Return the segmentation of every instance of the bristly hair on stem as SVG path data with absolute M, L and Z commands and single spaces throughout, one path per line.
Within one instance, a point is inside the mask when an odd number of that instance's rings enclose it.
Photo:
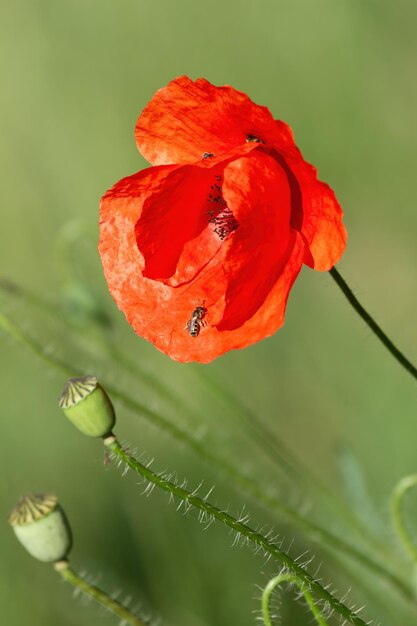
M 348 519 L 351 524 L 356 527 L 360 535 L 364 535 L 367 530 L 342 499 L 333 492 L 307 467 L 303 467 L 301 459 L 297 458 L 275 431 L 271 430 L 256 414 L 242 405 L 237 394 L 233 394 L 221 381 L 216 378 L 212 370 L 205 368 L 203 372 L 198 366 L 189 369 L 205 388 L 223 401 L 232 409 L 231 415 L 242 429 L 242 420 L 251 438 L 271 460 L 277 468 L 290 478 L 298 487 L 304 489 L 310 496 L 314 493 L 327 501 L 344 520 Z M 91 326 L 86 327 L 74 322 L 61 304 L 33 292 L 28 288 L 0 276 L 0 290 L 21 299 L 29 306 L 36 307 L 53 319 L 57 319 L 72 333 L 94 340 L 99 349 L 105 349 L 109 357 L 118 365 L 148 388 L 177 408 L 181 414 L 194 419 L 195 415 L 183 400 L 180 395 L 168 387 L 159 377 L 149 373 L 138 360 L 131 360 L 120 348 L 111 335 L 103 333 L 103 325 L 97 324 L 98 334 L 90 333 Z M 232 481 L 237 480 L 242 490 L 264 506 L 271 507 L 282 514 L 295 524 L 304 523 L 295 511 L 287 510 L 279 498 L 267 501 L 259 496 L 260 486 L 232 463 L 210 451 L 211 457 L 207 455 L 207 448 L 200 440 L 197 445 L 201 450 L 195 449 L 199 456 L 203 455 L 207 462 L 217 465 L 221 471 L 228 473 Z M 377 544 L 374 537 L 368 537 L 378 555 L 383 552 L 385 547 L 382 543 Z M 311 527 L 310 537 L 317 537 L 323 534 L 317 527 Z M 334 545 L 331 537 L 327 536 L 322 543 Z M 363 562 L 362 551 L 358 551 L 359 560 Z M 344 550 L 339 540 L 342 553 Z
M 57 561 L 54 565 L 55 570 L 60 574 L 63 579 L 71 584 L 78 590 L 87 596 L 93 599 L 119 618 L 124 624 L 134 626 L 148 626 L 148 622 L 136 615 L 124 605 L 116 599 L 111 597 L 101 589 L 85 580 L 82 576 L 76 573 L 70 566 L 66 559 L 61 561 Z
M 369 550 L 365 551 L 352 542 L 336 535 L 323 525 L 314 522 L 272 494 L 239 466 L 210 449 L 201 440 L 171 421 L 135 401 L 131 396 L 114 389 L 111 393 L 135 413 L 144 417 L 179 441 L 184 443 L 209 465 L 228 475 L 232 485 L 266 510 L 272 510 L 304 532 L 310 539 L 321 544 L 329 553 L 339 555 L 347 554 L 369 569 L 389 582 L 408 601 L 414 601 L 413 592 L 393 573 L 389 572 L 382 562 L 392 562 L 393 555 L 385 544 L 372 535 L 343 499 L 332 491 L 306 466 L 293 453 L 274 431 L 270 430 L 256 414 L 241 404 L 237 395 L 233 393 L 214 376 L 212 370 L 204 368 L 204 376 L 200 367 L 193 367 L 191 371 L 206 388 L 234 410 L 230 413 L 242 428 L 242 423 L 247 427 L 249 435 L 269 457 L 275 465 L 311 497 L 323 498 L 342 519 L 348 522 L 359 535 L 367 540 Z M 181 414 L 190 416 L 191 412 L 180 396 L 167 387 L 158 377 L 148 373 L 140 362 L 131 360 L 108 334 L 104 335 L 102 326 L 98 324 L 99 335 L 89 333 L 85 326 L 74 322 L 61 305 L 22 286 L 0 276 L 0 291 L 19 297 L 28 305 L 37 307 L 53 319 L 59 319 L 71 332 L 96 341 L 100 349 L 106 349 L 113 362 L 138 379 L 148 388 L 153 389 L 155 393 L 177 407 Z M 58 363 L 56 358 L 48 353 L 49 364 L 75 375 L 76 369 L 69 364 Z M 9 321 L 5 329 L 29 347 L 22 333 Z
M 298 588 L 300 593 L 304 598 L 316 622 L 320 626 L 328 626 L 328 625 L 322 613 L 318 607 L 312 595 L 309 590 L 298 577 L 293 574 L 283 571 L 268 582 L 263 591 L 261 603 L 262 609 L 262 618 L 265 626 L 273 626 L 270 610 L 271 598 L 273 592 L 278 586 L 286 582 L 294 585 Z
M 118 401 L 128 409 L 150 421 L 158 428 L 166 432 L 195 452 L 208 463 L 229 476 L 232 485 L 254 499 L 260 505 L 281 514 L 314 541 L 320 540 L 322 547 L 328 551 L 349 555 L 386 581 L 406 600 L 414 603 L 414 594 L 408 583 L 399 578 L 396 573 L 389 571 L 383 564 L 352 544 L 334 534 L 323 526 L 306 518 L 277 498 L 271 496 L 259 485 L 229 462 L 207 448 L 189 433 L 159 414 L 138 402 L 128 394 L 102 381 L 111 398 Z M 0 327 L 48 365 L 67 376 L 77 376 L 81 374 L 79 366 L 66 362 L 54 355 L 21 328 L 5 314 L 0 313 Z
M 240 535 L 243 539 L 274 559 L 292 575 L 296 577 L 305 588 L 350 623 L 355 626 L 367 626 L 365 621 L 354 611 L 340 601 L 276 544 L 259 532 L 250 527 L 245 520 L 239 520 L 227 512 L 210 503 L 208 499 L 204 499 L 154 472 L 128 453 L 113 434 L 105 439 L 104 443 L 118 460 L 122 461 L 137 474 L 167 493 L 174 498 L 178 498 L 187 509 L 192 507 L 196 509 L 208 518 L 213 518 Z

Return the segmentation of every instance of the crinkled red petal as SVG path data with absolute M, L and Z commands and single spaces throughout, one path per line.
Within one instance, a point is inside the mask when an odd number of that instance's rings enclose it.
M 243 93 L 228 86 L 217 87 L 202 78 L 194 81 L 184 76 L 174 80 L 155 94 L 139 118 L 136 127 L 136 139 L 139 150 L 148 161 L 154 164 L 192 163 L 201 159 L 204 153 L 221 155 L 243 145 L 249 136 L 256 137 L 268 146 L 273 146 L 288 165 L 295 199 L 300 196 L 294 203 L 293 218 L 296 228 L 298 224 L 307 244 L 305 263 L 317 270 L 324 271 L 330 269 L 340 258 L 345 248 L 347 235 L 342 222 L 343 213 L 333 191 L 324 183 L 318 180 L 315 168 L 305 161 L 295 144 L 290 127 L 281 121 L 274 121 L 268 109 L 255 104 Z
M 279 141 L 286 144 L 288 129 L 285 125 L 281 128 L 277 126 L 269 110 L 265 107 L 254 104 L 247 95 L 229 86 L 216 87 L 204 79 L 193 81 L 185 75 L 172 81 L 165 87 L 157 91 L 138 119 L 135 132 L 138 149 L 149 162 L 155 165 L 175 163 L 192 163 L 202 158 L 203 153 L 219 155 L 245 143 L 248 136 L 256 137 L 261 141 Z
M 291 211 L 291 193 L 286 174 L 274 158 L 259 150 L 251 154 L 231 162 L 225 169 L 223 190 L 225 199 L 240 225 L 234 234 L 223 262 L 223 268 L 227 277 L 226 302 L 223 318 L 217 326 L 218 330 L 231 330 L 240 326 L 258 310 L 282 272 L 294 244 L 294 240 L 290 225 Z
M 214 159 L 209 162 L 183 166 L 172 170 L 158 190 L 154 190 L 144 201 L 142 211 L 135 228 L 137 245 L 144 259 L 144 276 L 177 287 L 194 279 L 217 253 L 225 241 L 216 234 L 216 217 L 225 206 L 221 191 L 224 168 L 230 159 L 237 158 L 235 154 L 225 160 Z M 243 155 L 248 150 L 241 150 Z
M 238 219 L 246 216 L 247 202 L 251 203 L 247 224 L 237 236 L 242 225 L 225 240 L 211 259 L 204 258 L 205 265 L 192 280 L 175 286 L 144 276 L 145 262 L 137 243 L 136 227 L 147 202 L 151 201 L 153 195 L 163 194 L 174 179 L 183 180 L 184 168 L 170 167 L 151 168 L 119 182 L 102 198 L 99 247 L 105 274 L 112 295 L 137 333 L 151 341 L 161 350 L 176 360 L 208 362 L 231 349 L 244 347 L 274 333 L 282 325 L 289 291 L 301 267 L 305 246 L 300 236 L 289 229 L 288 186 L 282 172 L 269 156 L 260 154 L 253 159 L 249 156 L 229 163 L 224 169 L 224 195 Z M 185 327 L 195 308 L 203 303 L 207 313 L 199 337 L 192 337 Z M 240 253 L 249 255 L 251 273 L 240 257 Z M 279 205 L 280 194 L 283 208 L 282 217 L 273 217 Z M 256 237 L 260 235 L 269 237 L 267 246 Z M 268 203 L 272 191 L 278 203 Z M 253 176 L 257 178 L 258 194 L 254 191 Z M 247 240 L 251 231 L 254 237 L 253 241 Z M 256 282 L 252 278 L 252 274 L 258 277 Z M 176 265 L 181 264 L 181 255 Z
M 292 191 L 292 197 L 293 213 L 292 222 L 295 228 L 300 231 L 307 245 L 304 262 L 315 270 L 326 271 L 330 269 L 338 262 L 346 247 L 347 233 L 342 221 L 343 217 L 343 212 L 332 189 L 328 185 L 317 178 L 317 172 L 315 168 L 303 159 L 300 151 L 292 140 L 290 131 L 285 142 L 275 141 L 274 146 L 277 151 L 276 157 L 286 168 Z M 285 124 L 277 120 L 277 127 L 282 133 Z

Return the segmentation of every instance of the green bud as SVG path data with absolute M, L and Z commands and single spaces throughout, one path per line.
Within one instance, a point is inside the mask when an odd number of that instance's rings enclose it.
M 98 382 L 96 377 L 92 376 L 87 376 L 80 378 L 73 378 L 68 380 L 59 400 L 59 405 L 70 420 L 83 434 L 93 437 L 105 437 L 110 435 L 116 419 L 114 408 L 109 397 L 103 388 Z
M 9 521 L 19 541 L 33 557 L 45 562 L 51 562 L 65 560 L 72 546 L 72 539 L 70 527 L 64 512 L 58 503 L 57 497 L 52 494 L 33 494 L 22 497 L 12 511 L 9 517 Z

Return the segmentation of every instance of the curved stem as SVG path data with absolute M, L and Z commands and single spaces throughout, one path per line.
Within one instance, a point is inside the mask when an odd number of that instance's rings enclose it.
M 310 495 L 314 492 L 318 495 L 324 497 L 335 513 L 358 531 L 361 538 L 365 537 L 377 554 L 384 554 L 391 560 L 385 545 L 370 535 L 368 530 L 341 498 L 337 496 L 314 476 L 308 467 L 304 467 L 301 461 L 295 457 L 289 448 L 257 416 L 240 403 L 238 398 L 214 377 L 211 369 L 205 367 L 203 372 L 200 366 L 191 366 L 191 370 L 205 386 L 232 408 L 232 415 L 239 423 L 239 429 L 243 418 L 249 435 L 269 457 L 274 464 Z M 343 552 L 350 553 L 364 564 L 369 561 L 368 565 L 378 573 L 378 565 L 366 556 L 363 552 L 329 532 L 299 515 L 297 511 L 286 506 L 278 498 L 270 497 L 254 479 L 245 475 L 232 464 L 210 450 L 178 427 L 173 428 L 167 419 L 162 420 L 153 412 L 149 411 L 118 390 L 113 390 L 113 394 L 131 410 L 144 416 L 179 440 L 191 447 L 198 455 L 228 474 L 245 494 L 249 494 L 255 501 L 280 513 L 287 519 L 306 532 L 316 541 L 322 541 L 324 546 L 330 545 Z M 78 324 L 74 322 L 53 302 L 5 278 L 0 276 L 0 289 L 10 294 L 20 297 L 30 304 L 39 308 L 54 319 L 59 319 L 74 332 L 99 343 L 99 346 L 107 348 L 109 355 L 130 374 L 140 377 L 141 382 L 171 404 L 175 403 L 186 417 L 194 417 L 180 399 L 155 376 L 151 374 L 121 351 L 116 343 L 104 335 L 101 328 L 99 335 L 93 335 Z M 397 579 L 394 585 L 399 586 Z
M 398 536 L 404 547 L 406 552 L 410 557 L 416 566 L 417 564 L 417 548 L 406 526 L 403 515 L 402 508 L 402 502 L 406 492 L 417 485 L 417 474 L 407 476 L 400 480 L 393 490 L 391 498 L 391 515 L 393 524 Z
M 305 587 L 296 576 L 288 573 L 282 573 L 270 580 L 263 591 L 262 598 L 262 615 L 265 626 L 273 626 L 273 625 L 269 610 L 271 595 L 277 586 L 284 582 L 289 582 L 295 584 L 303 595 L 316 621 L 319 626 L 328 626 L 321 612 L 318 608 L 311 593 Z
M 209 450 L 191 435 L 155 412 L 142 405 L 125 393 L 102 380 L 103 385 L 112 398 L 119 400 L 124 406 L 138 415 L 147 419 L 152 423 L 192 450 L 201 458 L 226 474 L 233 480 L 232 484 L 265 508 L 279 513 L 327 551 L 335 550 L 340 553 L 349 556 L 389 582 L 401 596 L 408 600 L 414 600 L 413 591 L 395 574 L 390 571 L 378 561 L 367 555 L 360 549 L 334 534 L 326 528 L 304 517 L 277 498 L 268 494 L 256 481 L 247 476 L 226 460 Z M 50 366 L 70 377 L 82 375 L 87 375 L 81 369 L 54 356 L 31 337 L 25 333 L 5 315 L 0 313 L 0 327 L 29 349 Z
M 305 587 L 329 604 L 332 609 L 355 626 L 367 626 L 365 622 L 354 612 L 335 597 L 285 552 L 265 536 L 251 528 L 244 520 L 240 520 L 210 503 L 206 498 L 202 498 L 180 486 L 166 479 L 160 474 L 155 473 L 127 452 L 120 444 L 115 436 L 110 436 L 104 440 L 105 445 L 112 451 L 114 455 L 128 466 L 137 474 L 164 491 L 183 502 L 186 509 L 193 507 L 200 511 L 204 519 L 209 523 L 211 519 L 215 519 L 235 532 L 241 537 L 254 544 L 255 548 L 260 548 L 267 555 L 271 556 L 291 573 L 298 578 Z
M 355 310 L 365 322 L 372 331 L 399 363 L 406 370 L 417 380 L 417 369 L 394 344 L 387 336 L 369 313 L 364 308 L 360 303 L 338 271 L 334 266 L 329 272 L 349 302 Z
M 146 626 L 146 623 L 135 615 L 118 601 L 110 597 L 106 593 L 96 586 L 89 583 L 74 571 L 69 565 L 68 561 L 59 561 L 54 564 L 55 569 L 61 576 L 65 580 L 100 604 L 115 615 L 125 623 L 131 624 L 133 626 Z

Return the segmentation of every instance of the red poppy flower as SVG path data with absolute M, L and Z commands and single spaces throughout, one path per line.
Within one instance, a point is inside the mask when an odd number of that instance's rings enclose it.
M 208 362 L 229 350 L 244 347 L 273 334 L 283 323 L 289 291 L 304 263 L 317 270 L 329 270 L 342 256 L 346 241 L 341 209 L 332 190 L 317 178 L 315 169 L 304 160 L 294 142 L 290 128 L 281 121 L 275 121 L 267 108 L 256 105 L 243 93 L 228 86 L 217 88 L 202 78 L 194 82 L 187 77 L 179 77 L 156 93 L 140 116 L 136 126 L 136 141 L 140 152 L 154 166 L 119 181 L 102 199 L 99 249 L 108 286 L 116 302 L 136 332 L 175 360 Z

